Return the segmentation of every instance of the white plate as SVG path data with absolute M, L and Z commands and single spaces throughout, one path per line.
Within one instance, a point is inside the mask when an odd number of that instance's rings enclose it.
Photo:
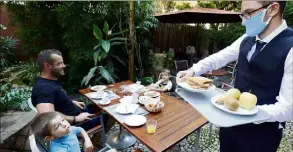
M 119 99 L 119 102 L 122 103 L 132 103 L 133 97 L 131 96 L 124 96 L 123 98 Z
M 111 100 L 106 100 L 107 101 L 103 103 L 102 104 L 100 100 L 99 104 L 102 105 L 107 105 L 111 103 Z
M 130 84 L 132 85 L 128 85 L 126 88 L 126 90 L 128 90 L 130 92 L 140 92 L 140 91 L 145 89 L 146 88 L 142 85 L 138 84 Z
M 243 108 L 240 107 L 236 110 L 238 111 L 234 111 L 228 110 L 228 109 L 224 107 L 224 104 L 220 104 L 216 103 L 216 100 L 221 96 L 215 96 L 211 98 L 211 101 L 214 106 L 226 112 L 237 115 L 253 115 L 257 113 L 258 111 L 258 109 L 256 105 L 253 109 L 250 110 L 247 110 Z
M 96 92 L 93 92 L 85 94 L 90 98 L 94 100 L 101 100 L 103 98 L 108 96 L 109 94 L 106 92 L 105 92 L 102 94 L 100 94 Z
M 125 121 L 125 125 L 126 124 L 129 126 L 135 127 L 140 126 L 145 124 L 147 120 L 145 116 L 139 115 L 134 115 L 127 117 Z
M 146 96 L 154 98 L 160 96 L 160 93 L 156 91 L 148 91 L 144 93 L 144 96 Z
M 107 87 L 104 85 L 98 85 L 91 87 L 90 90 L 95 91 L 102 91 L 106 89 Z
M 139 105 L 137 104 L 124 104 L 122 103 L 115 108 L 115 112 L 119 113 L 120 114 L 125 114 L 123 115 L 127 114 L 136 113 L 134 112 L 138 109 Z
M 184 89 L 191 92 L 205 92 L 210 91 L 215 89 L 216 88 L 212 83 L 212 87 L 211 85 L 208 89 L 204 90 L 198 89 L 194 89 L 189 86 L 190 85 L 185 82 L 177 82 L 178 85 Z

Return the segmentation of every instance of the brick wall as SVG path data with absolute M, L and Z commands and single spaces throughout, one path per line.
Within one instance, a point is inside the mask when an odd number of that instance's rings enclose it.
M 4 4 L 3 3 L 0 7 L 0 23 L 5 26 L 6 26 L 7 29 L 5 30 L 0 29 L 1 31 L 1 36 L 11 36 L 18 39 L 19 40 L 19 44 L 17 46 L 16 51 L 16 55 L 17 59 L 22 60 L 27 60 L 28 58 L 28 57 L 25 52 L 21 49 L 22 42 L 18 35 L 17 34 L 18 27 L 13 25 L 11 25 L 9 18 L 10 18 L 8 10 L 6 5 Z

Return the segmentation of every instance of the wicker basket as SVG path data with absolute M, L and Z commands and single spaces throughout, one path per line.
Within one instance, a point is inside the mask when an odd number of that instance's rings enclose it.
M 150 105 L 152 104 L 145 104 L 146 109 L 150 112 L 160 112 L 164 106 L 164 102 L 160 101 L 160 103 L 157 103 L 159 104 L 155 107 Z

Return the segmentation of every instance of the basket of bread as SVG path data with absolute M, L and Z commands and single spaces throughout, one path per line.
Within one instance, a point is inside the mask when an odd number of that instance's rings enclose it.
M 164 106 L 164 102 L 160 100 L 160 97 L 156 98 L 152 98 L 151 100 L 147 100 L 144 104 L 146 108 L 149 112 L 160 112 Z

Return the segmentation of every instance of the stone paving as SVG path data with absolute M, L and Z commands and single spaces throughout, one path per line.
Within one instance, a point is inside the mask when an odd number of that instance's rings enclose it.
M 219 145 L 218 128 L 214 126 L 213 125 L 212 137 L 209 145 L 209 124 L 208 124 L 203 127 L 202 127 L 200 139 L 200 144 L 199 151 L 202 152 L 219 152 Z M 278 150 L 278 152 L 293 152 L 293 122 L 287 122 L 286 127 L 286 129 L 284 129 L 283 138 L 280 146 Z M 186 138 L 179 143 L 174 146 L 166 152 L 193 152 L 195 143 L 196 139 L 197 141 L 195 134 L 191 134 Z M 133 146 L 126 149 L 120 150 L 117 151 L 122 152 L 133 152 L 138 148 L 144 152 L 151 152 L 148 148 L 138 141 L 133 145 Z M 119 129 L 117 122 L 107 135 Z
M 20 131 L 6 143 L 0 145 L 0 151 L 3 152 L 13 152 L 18 151 L 25 152 L 23 151 L 29 152 L 29 144 L 27 138 L 26 140 L 28 133 L 28 128 L 27 128 Z M 200 143 L 200 147 L 199 151 L 202 152 L 219 152 L 219 147 L 218 128 L 214 126 L 213 127 L 211 142 L 210 146 L 209 143 L 209 123 L 202 128 L 201 132 Z M 293 122 L 287 122 L 286 127 L 284 130 L 283 134 L 283 138 L 280 146 L 278 152 L 293 152 Z M 186 138 L 179 143 L 174 146 L 169 150 L 166 152 L 192 152 L 194 148 L 195 142 L 196 141 L 197 141 L 195 134 L 191 134 Z M 133 152 L 138 148 L 144 152 L 150 152 L 150 150 L 145 146 L 138 141 L 131 147 L 126 149 L 120 150 L 117 151 L 121 152 Z M 118 130 L 119 128 L 117 122 L 107 134 L 108 135 L 113 132 Z M 16 147 L 20 147 L 19 149 Z

